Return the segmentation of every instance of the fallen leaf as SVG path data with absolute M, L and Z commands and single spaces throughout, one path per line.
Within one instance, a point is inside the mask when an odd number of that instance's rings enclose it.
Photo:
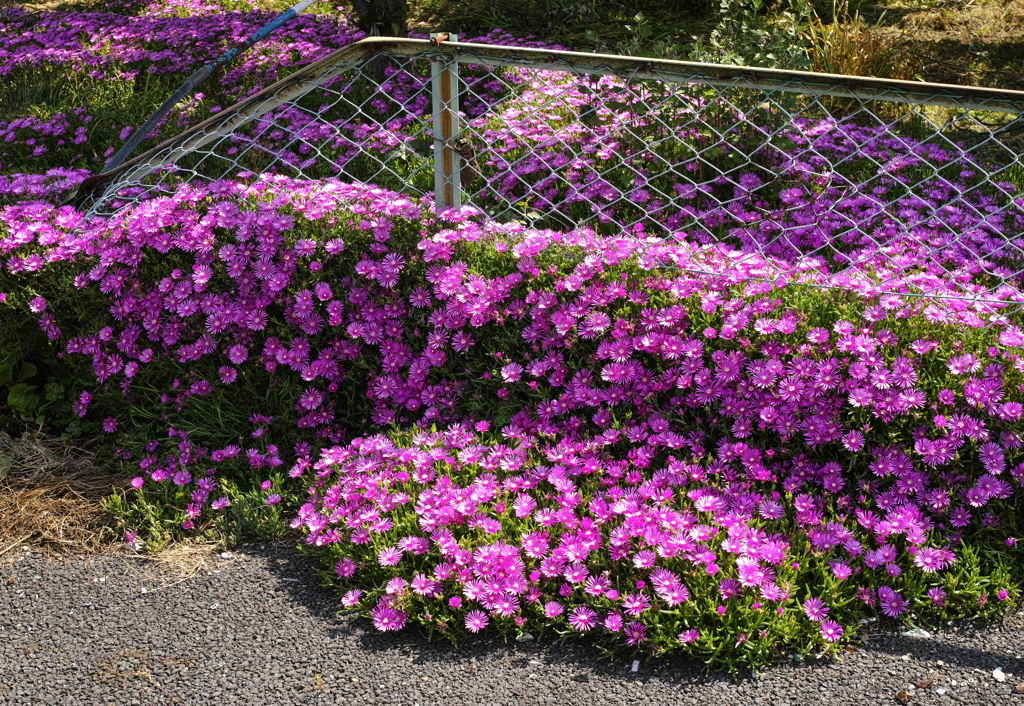
M 916 688 L 921 689 L 928 689 L 934 684 L 934 680 L 928 679 L 921 679 L 916 684 Z
M 1022 684 L 1018 684 L 1015 688 L 1016 693 L 1024 693 L 1024 683 L 1020 683 Z
M 900 690 L 895 696 L 896 700 L 900 702 L 901 704 L 905 704 L 910 701 L 912 697 L 911 693 L 905 690 Z
M 16 577 L 12 575 L 8 580 L 8 585 L 15 583 L 16 579 Z

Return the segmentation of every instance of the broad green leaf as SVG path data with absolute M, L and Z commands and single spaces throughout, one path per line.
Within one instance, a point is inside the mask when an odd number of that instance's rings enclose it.
M 23 383 L 19 383 L 11 388 L 8 395 L 7 402 L 11 407 L 20 412 L 24 412 L 35 408 L 38 404 L 39 398 L 34 392 L 36 386 Z
M 24 363 L 18 376 L 17 382 L 21 383 L 37 374 L 37 369 L 35 365 L 30 363 Z

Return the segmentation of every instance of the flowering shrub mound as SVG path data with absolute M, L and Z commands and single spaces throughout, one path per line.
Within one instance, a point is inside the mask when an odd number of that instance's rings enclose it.
M 715 664 L 760 663 L 780 643 L 806 650 L 835 644 L 866 614 L 990 615 L 1018 599 L 1019 562 L 1012 562 L 1024 468 L 1021 434 L 1024 330 L 979 304 L 904 297 L 862 279 L 833 277 L 826 266 L 794 272 L 790 263 L 690 240 L 682 232 L 676 242 L 599 235 L 585 228 L 562 232 L 489 222 L 472 209 L 436 215 L 428 204 L 364 185 L 268 178 L 189 185 L 103 220 L 37 201 L 0 209 L 4 335 L 30 322 L 88 388 L 68 391 L 73 412 L 116 439 L 118 457 L 140 470 L 135 498 L 108 501 L 130 531 L 156 547 L 173 531 L 282 531 L 288 522 L 305 533 L 307 549 L 327 562 L 348 606 L 364 611 L 380 629 L 398 629 L 411 620 L 454 637 L 493 625 L 502 631 L 601 632 L 610 642 L 660 652 L 685 649 Z
M 733 94 L 717 108 L 696 87 L 683 87 L 683 109 L 660 86 L 636 88 L 615 79 L 465 66 L 464 117 L 487 145 L 472 200 L 490 210 L 514 201 L 545 212 L 533 225 L 490 221 L 477 206 L 439 214 L 426 199 L 359 183 L 367 153 L 407 163 L 392 170 L 396 183 L 418 178 L 426 158 L 411 156 L 425 128 L 427 72 L 423 62 L 391 63 L 373 96 L 350 75 L 323 88 L 352 97 L 359 114 L 307 105 L 284 107 L 232 135 L 227 155 L 270 156 L 280 173 L 174 183 L 190 166 L 165 174 L 161 191 L 142 186 L 118 194 L 128 208 L 93 219 L 57 201 L 103 158 L 84 149 L 131 133 L 95 106 L 48 110 L 0 122 L 0 161 L 33 164 L 37 173 L 0 175 L 0 378 L 10 416 L 109 439 L 110 455 L 134 474 L 132 495 L 106 500 L 132 540 L 156 549 L 180 532 L 275 535 L 298 528 L 343 600 L 386 631 L 413 623 L 455 639 L 479 631 L 600 634 L 608 646 L 696 654 L 712 665 L 762 664 L 776 647 L 829 651 L 866 616 L 992 616 L 1019 600 L 1020 490 L 1024 480 L 1024 331 L 1019 233 L 1024 229 L 1024 206 L 1015 184 L 961 146 L 923 142 L 844 120 L 801 118 L 788 123 Z M 157 93 L 268 19 L 259 9 L 225 13 L 204 0 L 164 0 L 131 8 L 135 16 L 100 13 L 9 14 L 0 29 L 0 104 L 16 101 L 18 82 L 64 79 L 70 70 L 114 106 Z M 171 116 L 154 141 L 205 118 L 225 104 L 360 36 L 341 18 L 304 16 L 290 24 Z M 496 32 L 472 41 L 537 45 Z

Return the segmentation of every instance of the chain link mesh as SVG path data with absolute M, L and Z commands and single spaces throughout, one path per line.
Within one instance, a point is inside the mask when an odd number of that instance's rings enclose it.
M 339 185 L 356 183 L 429 205 L 435 198 L 435 150 L 450 148 L 455 156 L 442 176 L 464 205 L 499 221 L 518 220 L 537 228 L 589 228 L 600 234 L 647 238 L 646 266 L 684 269 L 700 276 L 796 280 L 814 286 L 842 286 L 869 294 L 927 298 L 922 304 L 939 321 L 952 310 L 977 327 L 1020 315 L 1024 298 L 1024 93 L 751 69 L 467 44 L 433 46 L 421 40 L 370 40 L 335 53 L 123 166 L 89 213 L 110 215 L 127 206 L 198 181 L 234 194 L 240 182 L 308 181 L 309 202 L 341 199 Z M 432 132 L 439 99 L 432 90 L 432 62 L 458 72 L 459 129 L 444 143 Z

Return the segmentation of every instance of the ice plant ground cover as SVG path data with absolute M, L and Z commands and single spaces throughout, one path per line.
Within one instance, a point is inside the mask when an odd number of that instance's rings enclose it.
M 596 235 L 586 228 L 561 233 L 490 222 L 469 212 L 434 215 L 420 203 L 373 187 L 278 178 L 191 187 L 84 226 L 73 209 L 33 202 L 4 208 L 7 301 L 51 336 L 68 366 L 96 377 L 75 403 L 77 413 L 99 417 L 135 470 L 137 495 L 108 502 L 134 536 L 158 544 L 167 528 L 302 527 L 308 551 L 324 560 L 346 606 L 364 611 L 382 631 L 413 623 L 454 636 L 484 630 L 607 634 L 609 641 L 659 653 L 681 649 L 719 665 L 763 662 L 778 644 L 806 650 L 833 645 L 871 613 L 895 616 L 993 615 L 1018 600 L 1019 563 L 1014 560 L 1024 462 L 1020 433 L 1024 331 L 1009 321 L 974 329 L 969 311 L 928 316 L 935 303 L 836 285 L 824 291 L 792 276 L 771 277 L 771 260 L 750 271 L 732 266 L 743 253 L 691 243 Z M 714 262 L 729 278 L 686 273 L 696 259 Z
M 495 87 L 477 75 L 467 116 L 495 149 L 476 196 L 522 199 L 528 186 L 552 222 L 586 224 L 549 230 L 489 220 L 477 208 L 437 215 L 425 200 L 350 181 L 236 173 L 227 179 L 176 184 L 107 218 L 84 221 L 81 211 L 47 202 L 87 173 L 53 166 L 54 153 L 16 154 L 41 173 L 0 176 L 0 348 L 14 408 L 65 407 L 81 427 L 105 434 L 136 491 L 106 503 L 128 532 L 155 550 L 177 532 L 281 534 L 288 525 L 301 530 L 345 607 L 365 613 L 381 631 L 413 624 L 455 638 L 480 631 L 603 635 L 609 647 L 689 652 L 716 666 L 764 663 L 775 648 L 831 649 L 869 615 L 925 619 L 995 615 L 1019 601 L 1024 373 L 1020 278 L 1024 207 L 1015 182 L 983 179 L 992 166 L 942 147 L 845 123 L 797 120 L 780 135 L 818 161 L 758 157 L 783 176 L 766 184 L 754 166 L 685 195 L 686 182 L 643 166 L 644 154 L 619 139 L 643 112 L 614 99 L 614 80 L 590 88 L 524 72 Z M 393 72 L 380 118 L 396 121 L 387 141 L 365 128 L 355 146 L 390 154 L 422 116 L 422 74 Z M 269 125 L 243 137 L 287 164 L 307 159 Z M 294 132 L 312 142 L 331 116 L 294 122 Z M 586 132 L 567 116 L 589 99 L 596 114 Z M 690 152 L 671 155 L 683 169 L 715 166 Z M 111 60 L 96 70 L 124 72 L 131 42 Z M 739 131 L 726 143 L 747 158 L 749 135 Z M 684 209 L 666 208 L 666 193 L 691 199 Z M 677 136 L 679 145 L 702 146 L 700 132 Z M 544 164 L 563 175 L 545 183 Z

